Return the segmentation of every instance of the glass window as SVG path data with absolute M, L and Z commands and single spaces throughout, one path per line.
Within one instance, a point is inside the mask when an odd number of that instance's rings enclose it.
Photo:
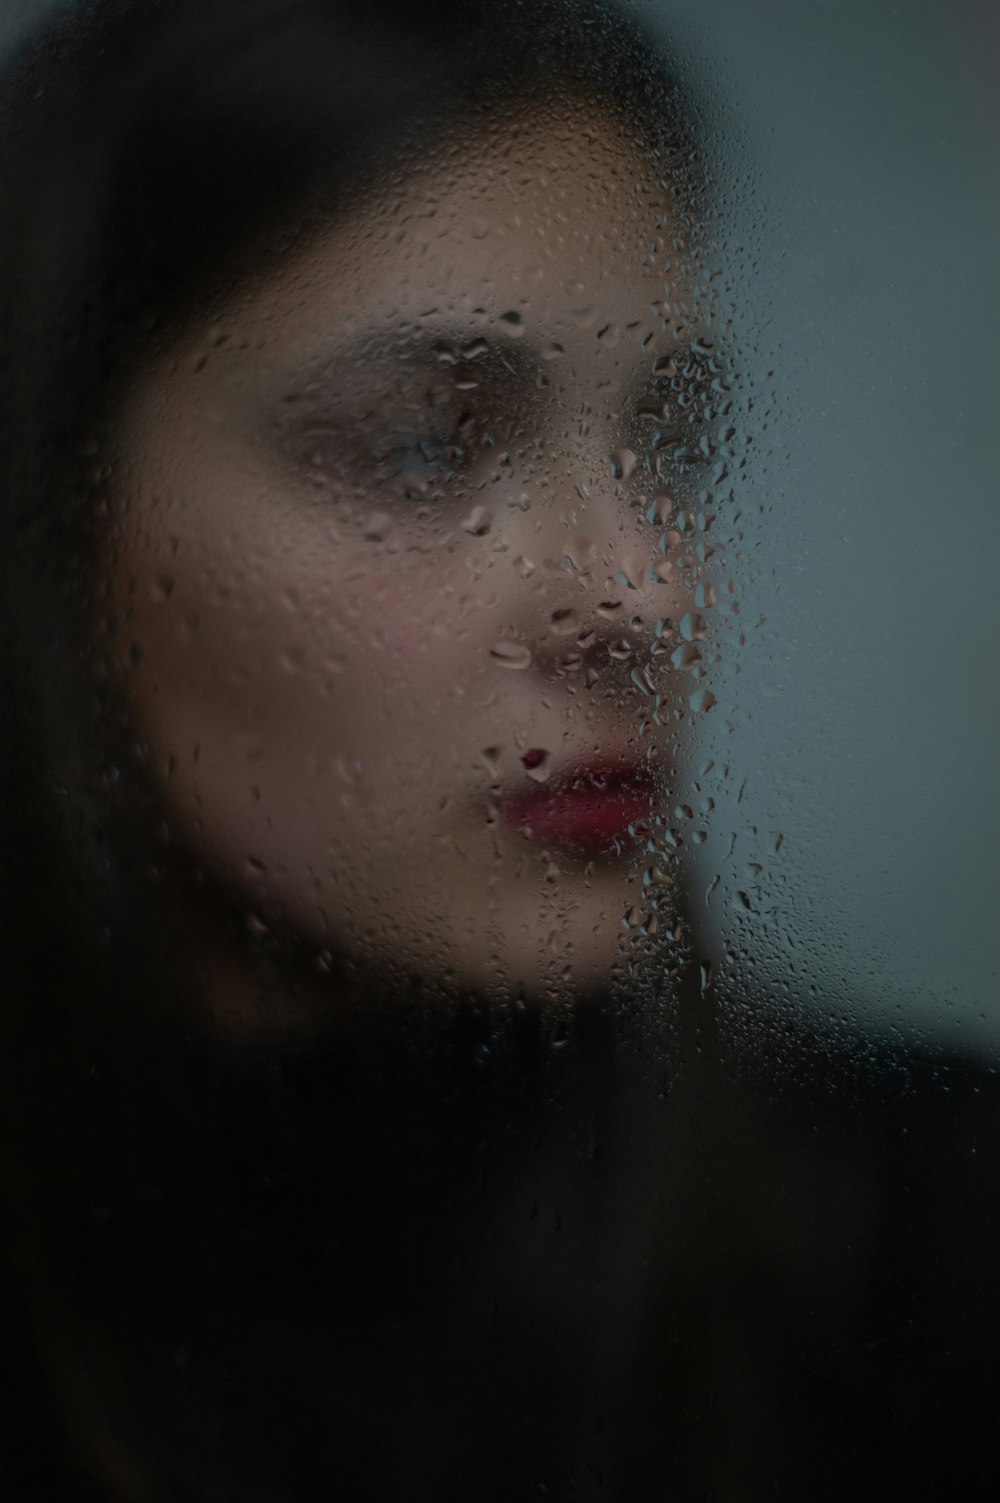
M 4 490 L 2 744 L 4 1267 L 0 1473 L 10 1497 L 117 1503 L 565 1500 L 992 1497 L 997 1473 L 988 1374 L 996 1342 L 998 1039 L 988 907 L 995 875 L 992 547 L 997 122 L 987 55 L 997 26 L 976 0 L 857 4 L 396 0 L 91 0 L 12 8 L 3 24 L 0 270 Z

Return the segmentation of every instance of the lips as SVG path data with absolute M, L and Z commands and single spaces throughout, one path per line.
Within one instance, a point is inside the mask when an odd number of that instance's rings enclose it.
M 647 836 L 655 815 L 656 793 L 649 769 L 640 763 L 626 766 L 617 763 L 570 770 L 543 786 L 507 799 L 499 810 L 504 824 L 529 838 L 587 854 L 618 854 L 624 847 Z

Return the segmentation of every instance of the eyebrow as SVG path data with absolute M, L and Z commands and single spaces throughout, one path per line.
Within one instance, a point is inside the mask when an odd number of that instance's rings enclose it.
M 553 366 L 552 355 L 543 352 L 559 343 L 553 339 L 540 344 L 526 329 L 520 336 L 499 333 L 484 320 L 437 319 L 431 310 L 405 323 L 388 320 L 370 323 L 352 334 L 347 341 L 316 345 L 296 367 L 295 374 L 300 377 L 304 368 L 332 377 L 339 368 L 356 368 L 368 364 L 384 367 L 418 365 L 443 371 L 464 366 L 473 371 L 479 368 L 496 376 L 499 367 L 507 371 L 524 390 L 539 386 L 539 377 Z M 681 359 L 690 352 L 692 340 L 675 341 L 668 338 L 647 350 L 635 344 L 636 368 L 621 384 L 629 400 L 637 402 L 655 385 L 654 363 Z M 420 319 L 428 320 L 421 328 Z
M 335 360 L 357 361 L 374 360 L 390 364 L 412 362 L 447 367 L 463 364 L 473 366 L 481 363 L 494 369 L 498 364 L 520 379 L 526 380 L 542 371 L 546 363 L 540 349 L 529 336 L 514 337 L 497 333 L 476 323 L 442 322 L 415 329 L 410 325 L 402 327 L 389 323 L 367 327 L 336 352 Z M 444 354 L 452 359 L 441 359 Z

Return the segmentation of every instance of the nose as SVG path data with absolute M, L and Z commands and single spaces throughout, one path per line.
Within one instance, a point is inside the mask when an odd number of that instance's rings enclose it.
M 521 489 L 508 510 L 503 539 L 509 561 L 503 614 L 509 631 L 529 650 L 536 668 L 546 672 L 590 671 L 620 649 L 622 660 L 652 646 L 684 603 L 664 541 L 666 530 L 656 519 L 664 514 L 662 501 L 654 497 L 636 456 L 614 446 L 614 435 L 600 428 L 550 451 L 548 466 Z

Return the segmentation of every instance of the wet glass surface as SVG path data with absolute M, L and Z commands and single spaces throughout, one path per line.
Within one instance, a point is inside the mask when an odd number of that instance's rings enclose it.
M 995 874 L 990 681 L 995 296 L 988 270 L 998 209 L 986 13 L 920 4 L 906 28 L 892 9 L 673 4 L 369 7 L 203 2 L 91 7 L 9 23 L 0 261 L 6 489 L 3 863 L 8 999 L 4 1025 L 5 1350 L 2 1458 L 11 1496 L 101 1500 L 568 1499 L 993 1496 L 998 1094 L 989 899 Z

